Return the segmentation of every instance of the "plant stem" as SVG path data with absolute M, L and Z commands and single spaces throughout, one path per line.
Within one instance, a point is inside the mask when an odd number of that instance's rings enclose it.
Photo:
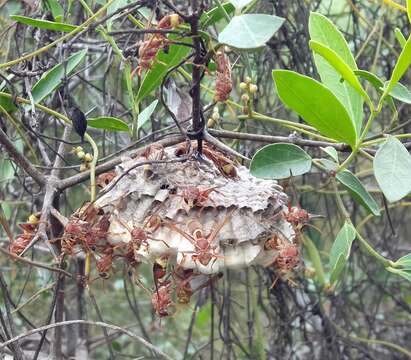
M 385 267 L 394 267 L 394 262 L 388 259 L 381 255 L 375 250 L 372 247 L 361 235 L 357 230 L 357 237 L 361 244 L 368 254 L 372 256 L 381 262 L 384 266 Z
M 96 144 L 90 135 L 86 133 L 84 137 L 90 144 L 93 150 L 93 159 L 91 163 L 90 170 L 90 184 L 91 198 L 91 202 L 94 202 L 96 198 L 96 186 L 95 173 L 95 169 L 98 157 L 98 148 Z
M 363 142 L 371 127 L 373 122 L 379 113 L 381 112 L 385 96 L 382 96 L 379 101 L 378 106 L 375 110 L 371 109 L 371 112 L 363 131 L 352 152 L 351 153 L 347 158 L 339 167 L 337 171 L 338 172 L 339 172 L 343 170 L 348 167 L 348 166 L 353 160 L 363 144 Z
M 47 45 L 40 48 L 28 54 L 14 60 L 1 64 L 0 65 L 0 69 L 7 68 L 38 55 L 50 49 L 56 45 L 70 38 L 78 33 L 82 31 L 106 10 L 115 0 L 109 0 L 103 7 L 99 9 L 96 13 L 75 29 L 69 33 L 61 37 Z
M 98 157 L 98 150 L 97 146 L 92 138 L 89 134 L 85 133 L 84 137 L 90 144 L 93 150 L 93 159 L 91 163 L 90 173 L 91 195 L 91 201 L 94 201 L 96 197 L 95 169 Z M 54 117 L 58 118 L 67 123 L 71 125 L 70 119 L 64 115 L 57 112 L 49 108 L 39 104 L 35 103 L 34 106 L 44 112 Z M 31 104 L 30 100 L 25 99 L 20 97 L 16 97 L 16 102 L 27 104 Z M 0 92 L 0 96 L 12 99 L 12 95 L 4 92 Z
M 390 267 L 395 267 L 394 262 L 386 258 L 378 253 L 362 236 L 356 228 L 356 235 L 362 246 L 366 251 L 369 255 L 375 258 L 382 263 L 385 268 Z M 335 179 L 333 179 L 333 184 L 337 202 L 337 206 L 342 213 L 348 223 L 355 228 L 350 219 L 349 214 L 344 205 L 340 194 L 338 190 L 337 184 Z
M 310 259 L 312 263 L 315 270 L 315 274 L 317 281 L 321 288 L 323 288 L 325 284 L 326 283 L 324 270 L 321 261 L 319 253 L 315 245 L 312 241 L 308 236 L 303 236 L 303 244 L 307 250 Z
M 101 33 L 102 37 L 110 44 L 113 50 L 119 57 L 122 61 L 126 60 L 123 55 L 120 49 L 113 38 L 109 35 L 108 34 L 103 25 L 99 25 L 96 30 Z M 81 4 L 89 14 L 92 18 L 95 15 L 87 4 L 84 0 L 78 0 Z
M 309 136 L 331 142 L 336 142 L 335 140 L 320 135 L 313 132 L 316 129 L 308 125 L 298 123 L 291 121 L 280 119 L 275 118 L 252 111 L 252 119 L 274 123 L 305 134 Z M 179 71 L 186 79 L 192 80 L 191 74 L 184 70 L 185 69 L 180 68 Z M 227 100 L 226 103 L 231 106 L 242 109 L 242 105 L 235 102 L 231 100 Z M 215 94 L 215 91 L 203 84 L 201 84 L 201 88 L 203 88 L 207 93 Z M 249 115 L 241 115 L 237 118 L 245 120 L 250 119 Z
M 3 106 L 0 105 L 0 111 L 3 112 L 6 117 L 12 124 L 15 128 L 17 132 L 23 140 L 26 145 L 29 149 L 37 163 L 39 163 L 39 161 L 36 153 L 33 147 L 28 139 L 27 139 L 18 122 L 12 115 L 5 110 Z
M 199 27 L 199 18 L 201 14 L 201 11 L 197 0 L 191 0 L 192 15 L 190 17 L 191 34 L 195 52 L 195 56 L 193 61 L 191 94 L 192 98 L 192 128 L 194 133 L 198 134 L 197 141 L 198 142 L 197 149 L 198 152 L 201 156 L 202 150 L 202 142 L 203 132 L 205 124 L 201 112 L 201 106 L 200 102 L 201 98 L 201 67 L 204 61 L 201 51 L 201 43 L 198 35 Z

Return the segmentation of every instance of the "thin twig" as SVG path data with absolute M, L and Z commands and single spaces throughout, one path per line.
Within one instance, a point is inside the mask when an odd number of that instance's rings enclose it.
M 0 144 L 2 144 L 4 148 L 14 162 L 20 167 L 30 176 L 41 186 L 44 186 L 46 182 L 45 176 L 35 168 L 27 158 L 19 152 L 0 127 Z
M 21 257 L 11 253 L 3 248 L 1 246 L 0 248 L 0 252 L 10 257 L 14 260 L 20 261 L 33 266 L 36 267 L 45 269 L 50 271 L 55 272 L 61 273 L 68 277 L 73 278 L 73 275 L 66 271 L 62 269 L 49 266 L 49 265 L 42 263 L 33 261 L 26 258 Z
M 8 345 L 39 332 L 58 327 L 71 325 L 76 324 L 82 324 L 94 326 L 103 327 L 121 332 L 136 340 L 140 343 L 156 353 L 162 358 L 168 360 L 173 360 L 171 357 L 163 352 L 158 348 L 147 341 L 143 338 L 134 333 L 119 326 L 101 322 L 97 322 L 86 320 L 70 320 L 47 325 L 36 329 L 31 330 L 25 333 L 19 335 L 15 337 L 0 344 L 0 350 L 4 349 Z

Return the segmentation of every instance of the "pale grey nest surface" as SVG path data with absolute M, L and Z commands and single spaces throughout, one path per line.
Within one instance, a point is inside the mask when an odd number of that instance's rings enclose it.
M 146 156 L 134 159 L 124 158 L 122 164 L 116 168 L 117 177 L 108 186 L 109 190 L 96 201 L 96 206 L 112 214 L 108 240 L 113 244 L 130 241 L 130 230 L 135 226 L 143 227 L 151 215 L 159 216 L 162 220 L 161 226 L 150 234 L 150 239 L 135 253 L 141 262 L 151 262 L 162 256 L 168 256 L 183 268 L 196 270 L 204 274 L 220 273 L 224 268 L 242 268 L 256 264 L 265 265 L 270 264 L 276 254 L 274 250 L 266 251 L 263 243 L 275 234 L 288 241 L 293 241 L 294 233 L 291 226 L 280 213 L 286 209 L 287 196 L 275 181 L 258 179 L 252 176 L 247 168 L 240 165 L 236 166 L 237 177 L 233 178 L 223 176 L 217 167 L 210 160 L 200 161 L 193 157 L 183 162 L 157 163 L 148 165 L 138 166 L 141 162 L 147 162 Z M 192 219 L 200 222 L 206 236 L 220 223 L 225 223 L 212 241 L 213 251 L 216 256 L 206 266 L 191 257 L 199 252 L 191 238 L 183 233 L 189 233 L 187 225 Z M 191 207 L 182 196 L 183 191 L 193 186 L 201 190 L 213 189 L 203 203 Z M 180 159 L 176 156 L 176 146 L 165 149 L 159 158 L 163 161 Z M 181 231 L 172 230 L 170 223 Z

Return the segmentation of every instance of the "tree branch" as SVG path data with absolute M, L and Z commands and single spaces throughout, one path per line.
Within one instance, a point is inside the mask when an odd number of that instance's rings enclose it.
M 278 143 L 280 142 L 289 143 L 301 146 L 316 147 L 324 147 L 329 146 L 334 147 L 337 151 L 344 152 L 350 152 L 351 148 L 347 144 L 341 143 L 335 143 L 323 141 L 310 140 L 301 138 L 293 135 L 287 136 L 275 136 L 245 133 L 224 130 L 208 129 L 207 131 L 212 135 L 219 138 L 235 139 L 244 140 L 257 141 L 271 143 Z
M 46 182 L 45 176 L 35 168 L 25 156 L 20 153 L 9 139 L 5 132 L 0 128 L 0 142 L 4 147 L 6 151 L 14 162 L 18 165 L 41 186 L 44 186 Z
M 59 181 L 57 185 L 59 190 L 62 191 L 68 188 L 78 184 L 89 179 L 90 175 L 88 171 L 82 173 L 74 175 L 68 178 Z M 96 175 L 100 174 L 113 169 L 116 166 L 121 163 L 123 158 L 124 154 L 122 154 L 96 167 Z M 159 141 L 155 144 L 159 144 L 165 147 L 171 146 L 180 143 L 185 139 L 180 135 L 169 137 Z M 133 151 L 128 154 L 132 158 L 136 157 L 145 151 L 150 145 L 148 145 Z

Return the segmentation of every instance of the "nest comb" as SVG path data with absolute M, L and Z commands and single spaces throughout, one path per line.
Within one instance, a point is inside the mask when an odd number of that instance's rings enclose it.
M 213 274 L 221 272 L 225 268 L 236 269 L 256 265 L 268 265 L 276 255 L 276 250 L 266 250 L 264 246 L 265 241 L 274 235 L 291 242 L 295 235 L 292 227 L 281 215 L 286 208 L 287 196 L 275 181 L 258 179 L 252 176 L 246 167 L 236 164 L 226 156 L 206 143 L 202 161 L 187 153 L 187 144 L 166 148 L 152 146 L 140 157 L 132 159 L 124 158 L 122 163 L 116 168 L 116 175 L 104 190 L 95 205 L 111 215 L 108 240 L 112 245 L 131 241 L 131 229 L 137 226 L 148 230 L 147 224 L 155 218 L 158 225 L 148 228 L 149 238 L 137 251 L 135 255 L 138 261 L 153 262 L 158 258 L 166 256 L 184 269 L 190 269 L 203 274 Z M 198 248 L 196 242 L 198 229 L 210 243 L 209 250 L 213 255 L 211 260 L 207 264 L 198 260 Z M 186 195 L 194 191 L 203 195 L 200 199 L 190 198 Z

